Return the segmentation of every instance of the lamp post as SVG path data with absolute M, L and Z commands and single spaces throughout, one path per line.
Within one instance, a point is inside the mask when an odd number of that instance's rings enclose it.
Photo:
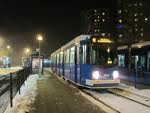
M 11 53 L 10 49 L 11 49 L 10 45 L 6 45 L 8 46 L 6 47 L 8 51 L 8 57 L 11 57 Z
M 39 34 L 37 38 L 39 42 L 39 76 L 41 73 L 41 67 L 40 69 L 41 63 L 41 42 L 43 39 L 44 38 L 40 35 Z
M 8 58 L 9 60 L 7 62 L 8 67 L 10 68 L 11 62 L 11 53 L 10 49 L 11 49 L 10 45 L 6 45 L 8 46 L 6 47 L 8 51 Z

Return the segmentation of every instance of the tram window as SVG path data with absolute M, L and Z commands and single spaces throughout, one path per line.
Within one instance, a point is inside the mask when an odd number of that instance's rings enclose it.
M 80 64 L 80 59 L 79 50 L 79 46 L 77 46 L 77 64 Z
M 82 63 L 85 64 L 86 62 L 86 55 L 87 57 L 86 52 L 87 46 L 85 45 L 82 46 L 83 51 L 82 58 Z
M 59 54 L 57 54 L 57 66 L 59 63 Z
M 56 55 L 54 55 L 53 58 L 53 62 L 56 66 Z
M 72 47 L 70 50 L 70 63 L 74 63 L 74 57 L 75 53 L 74 55 L 75 51 L 75 47 Z
M 66 52 L 65 59 L 65 63 L 69 63 L 69 52 L 70 54 L 69 50 L 69 48 Z
M 118 65 L 115 63 L 117 63 L 116 59 L 115 52 L 110 45 L 102 44 L 104 45 L 100 44 L 102 45 L 94 45 L 92 46 L 91 55 L 91 63 L 96 65 L 107 66 Z
M 92 57 L 91 61 L 94 65 L 96 62 L 96 51 L 94 49 L 92 52 Z
M 125 67 L 125 54 L 122 54 L 118 55 L 118 63 L 119 67 Z
M 60 63 L 63 63 L 63 54 L 64 53 L 60 52 Z
M 64 63 L 66 63 L 66 51 L 64 51 Z
M 145 56 L 142 56 L 141 61 L 142 68 L 143 66 L 145 69 Z

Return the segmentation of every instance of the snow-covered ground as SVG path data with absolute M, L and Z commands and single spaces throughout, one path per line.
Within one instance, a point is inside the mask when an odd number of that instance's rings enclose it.
M 25 82 L 25 87 L 24 84 L 21 88 L 21 92 L 20 96 L 17 92 L 17 94 L 13 100 L 13 108 L 12 106 L 11 108 L 9 104 L 8 106 L 4 113 L 25 113 L 25 111 L 28 112 L 30 108 L 31 103 L 34 102 L 36 94 L 37 84 L 38 75 L 34 74 L 36 75 L 30 75 L 29 79 Z
M 84 90 L 89 93 L 95 98 L 108 105 L 109 106 L 113 107 L 116 110 L 121 112 L 122 113 L 150 113 L 150 107 L 149 107 L 145 106 L 133 101 L 129 100 L 126 98 L 121 97 L 116 95 L 114 95 L 110 93 L 102 91 L 103 92 L 99 92 L 88 90 Z M 144 98 L 145 97 L 149 98 L 149 99 L 146 99 L 142 101 L 145 101 L 148 105 L 149 106 L 150 106 L 149 100 L 150 98 L 150 93 L 150 89 L 144 90 L 146 89 L 142 90 L 140 90 L 133 88 L 135 87 L 124 85 L 126 84 L 120 84 L 119 88 L 120 88 L 129 92 L 133 92 L 131 93 L 136 94 L 135 97 L 135 101 L 136 100 L 138 99 L 137 97 L 138 95 Z M 133 99 L 134 97 L 132 94 L 128 93 L 127 93 L 124 95 L 130 97 L 131 95 Z M 141 99 L 137 100 L 139 101 Z M 140 102 L 143 103 L 144 103 L 144 102 Z
M 15 72 L 22 69 L 22 67 L 11 67 L 9 68 L 0 68 L 0 75 L 5 75 L 9 74 L 13 72 Z
M 5 68 L 8 69 L 17 69 L 18 70 L 23 68 L 20 66 L 14 66 L 16 67 Z
M 122 97 L 119 97 L 115 95 L 103 92 L 99 93 L 91 90 L 85 90 L 89 93 L 104 103 L 105 103 L 117 110 L 121 112 L 122 113 L 150 113 L 150 107 L 147 107 L 140 104 L 127 99 Z M 34 102 L 36 94 L 37 82 L 36 82 L 38 78 L 38 75 L 31 75 L 27 81 L 26 80 L 25 86 L 22 86 L 21 91 L 21 95 L 17 94 L 14 99 L 13 102 L 14 107 L 11 108 L 9 104 L 8 107 L 4 113 L 24 113 L 29 111 L 31 103 Z M 145 90 L 140 90 L 133 88 L 135 87 L 128 86 L 124 84 L 121 84 L 120 87 L 121 88 L 128 91 L 142 96 L 146 96 L 146 97 L 150 98 L 150 91 L 149 89 Z M 92 100 L 92 98 L 85 96 L 85 97 L 89 99 L 95 104 L 101 108 L 104 108 L 104 105 L 101 104 L 96 101 Z M 109 112 L 108 109 L 104 109 L 109 113 L 113 113 L 111 112 Z M 44 78 L 39 78 L 42 79 Z M 83 93 L 82 95 L 84 96 Z
M 100 102 L 93 100 L 93 98 L 90 98 L 89 95 L 85 94 L 84 92 L 80 91 L 80 94 L 89 100 L 102 109 L 108 113 L 113 113 L 118 111 L 122 113 L 150 113 L 150 107 L 148 107 L 139 103 L 133 101 L 126 98 L 121 97 L 116 95 L 111 94 L 107 92 L 101 92 L 101 93 L 93 91 L 94 90 L 83 90 L 89 93 L 88 94 L 92 95 L 92 96 L 98 100 L 100 100 Z M 120 84 L 120 88 L 133 93 L 134 94 L 140 95 L 143 96 L 150 98 L 150 89 L 144 90 L 140 90 L 133 88 L 135 87 L 124 85 L 126 84 Z M 109 108 L 108 106 L 109 106 L 114 109 L 109 109 Z M 107 106 L 106 106 L 102 103 L 105 103 Z M 129 92 L 128 94 L 125 94 L 129 96 Z M 115 110 L 117 111 L 114 111 Z
M 120 84 L 119 88 L 120 88 L 127 91 L 131 92 L 138 95 L 144 96 L 150 98 L 150 89 L 146 89 L 142 90 L 136 89 L 136 88 L 132 86 L 128 86 L 124 84 Z
M 125 98 L 119 97 L 117 96 L 106 92 L 100 93 L 93 91 L 88 91 L 87 89 L 87 92 L 91 94 L 96 98 L 106 104 L 112 107 L 116 110 L 122 113 L 150 113 L 150 108 L 145 106 L 143 106 L 140 104 L 129 100 Z

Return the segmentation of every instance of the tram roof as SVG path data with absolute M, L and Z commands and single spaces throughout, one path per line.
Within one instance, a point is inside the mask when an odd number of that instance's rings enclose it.
M 58 53 L 59 52 L 71 46 L 72 45 L 76 45 L 74 44 L 78 45 L 80 41 L 87 39 L 85 38 L 90 38 L 91 35 L 79 35 L 79 36 L 75 38 L 69 42 L 58 49 L 54 52 L 52 54 Z

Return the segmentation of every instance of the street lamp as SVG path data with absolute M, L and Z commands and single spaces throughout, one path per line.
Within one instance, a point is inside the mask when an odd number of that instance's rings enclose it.
M 25 53 L 26 51 L 26 56 L 27 58 L 29 51 L 30 53 L 30 49 L 28 48 L 26 48 Z
M 41 57 L 40 53 L 41 55 L 41 46 L 40 48 L 41 44 L 40 44 L 43 39 L 44 38 L 40 35 L 39 34 L 37 38 L 39 42 L 39 76 L 41 73 L 41 69 L 40 68 L 41 64 L 41 60 L 40 55 Z
M 8 51 L 8 59 L 7 64 L 10 69 L 11 61 L 11 53 L 10 49 L 11 49 L 10 45 L 6 45 L 8 46 L 6 47 Z
M 8 44 L 7 47 L 8 51 L 10 48 L 10 46 Z
M 8 51 L 8 56 L 11 57 L 11 56 L 10 53 L 11 55 L 10 50 L 11 49 L 10 45 L 6 45 L 8 46 L 6 47 Z

